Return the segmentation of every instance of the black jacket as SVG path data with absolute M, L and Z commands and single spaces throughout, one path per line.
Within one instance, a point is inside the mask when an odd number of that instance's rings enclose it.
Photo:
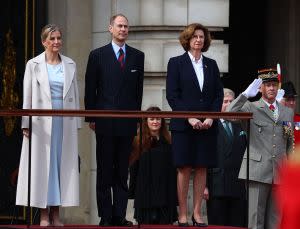
M 242 129 L 240 123 L 231 122 L 232 126 L 233 133 L 233 137 L 231 140 L 225 130 L 221 121 L 218 121 L 218 132 L 217 145 L 218 167 L 214 168 L 208 170 L 207 182 L 207 186 L 209 190 L 210 197 L 238 197 L 245 198 L 245 186 L 243 181 L 238 178 L 239 171 L 241 166 L 242 159 L 246 148 L 246 137 L 245 133 Z
M 126 46 L 126 52 L 125 65 L 122 70 L 113 50 L 112 43 L 91 51 L 89 56 L 85 78 L 85 94 L 84 101 L 86 110 L 140 110 L 142 101 L 143 87 L 144 61 L 144 53 L 127 45 Z M 86 122 L 91 122 L 96 121 L 96 129 L 97 133 L 104 134 L 110 136 L 130 136 L 136 134 L 137 124 L 137 119 L 133 118 L 128 119 L 112 118 L 86 118 Z

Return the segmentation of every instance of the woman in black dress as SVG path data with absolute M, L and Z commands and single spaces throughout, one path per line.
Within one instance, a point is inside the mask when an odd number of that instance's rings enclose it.
M 177 219 L 177 207 L 176 178 L 176 168 L 173 167 L 170 142 L 171 138 L 166 126 L 165 120 L 161 118 L 145 118 L 142 123 L 142 145 L 140 148 L 140 133 L 135 137 L 133 145 L 133 151 L 130 158 L 130 183 L 129 187 L 130 191 L 130 198 L 134 198 L 134 206 L 135 210 L 134 217 L 139 224 L 173 224 Z M 160 111 L 159 107 L 151 107 L 146 110 L 149 111 Z

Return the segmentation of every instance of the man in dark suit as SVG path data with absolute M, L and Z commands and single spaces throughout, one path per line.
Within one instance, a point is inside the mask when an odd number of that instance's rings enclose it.
M 238 176 L 242 158 L 246 148 L 246 137 L 245 133 L 242 129 L 240 122 L 232 122 L 228 120 L 220 119 L 218 123 L 217 153 L 218 159 L 218 166 L 208 170 L 207 181 L 207 187 L 203 196 L 207 199 L 207 209 L 208 223 L 214 225 L 234 226 L 241 227 L 246 227 L 246 209 L 247 205 L 245 193 L 245 186 L 244 181 L 238 179 Z M 224 95 L 222 107 L 222 112 L 225 112 L 228 105 L 234 100 L 235 96 L 234 92 L 228 88 L 224 88 Z
M 112 42 L 104 46 L 91 51 L 88 62 L 85 79 L 85 109 L 90 110 L 141 110 L 143 88 L 144 58 L 144 53 L 125 44 L 128 34 L 128 20 L 123 14 L 117 14 L 110 19 L 109 31 L 112 35 Z M 137 130 L 137 119 L 133 118 L 85 118 L 89 123 L 91 129 L 95 130 L 97 143 L 96 147 L 97 173 L 96 191 L 97 195 L 98 214 L 101 219 L 99 225 L 104 226 L 132 226 L 132 222 L 125 220 L 128 196 L 128 188 L 127 184 L 129 155 L 132 149 L 132 142 Z

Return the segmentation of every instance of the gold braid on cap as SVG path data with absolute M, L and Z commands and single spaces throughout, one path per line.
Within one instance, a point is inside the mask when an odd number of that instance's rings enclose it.
M 263 69 L 258 71 L 259 77 L 259 78 L 263 79 L 267 79 L 278 78 L 278 74 L 276 69 L 271 68 L 269 69 Z

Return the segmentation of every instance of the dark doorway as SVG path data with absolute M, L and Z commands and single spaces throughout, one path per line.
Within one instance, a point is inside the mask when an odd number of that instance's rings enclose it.
M 229 44 L 229 73 L 224 75 L 222 79 L 225 87 L 234 90 L 237 95 L 245 89 L 251 83 L 253 79 L 257 77 L 257 70 L 260 68 L 265 67 L 265 41 L 264 36 L 266 24 L 266 15 L 265 10 L 267 6 L 266 1 L 254 0 L 252 1 L 230 1 L 230 8 L 229 29 L 228 29 L 225 42 Z
M 22 109 L 22 96 L 23 76 L 26 62 L 37 53 L 41 51 L 39 32 L 42 24 L 43 26 L 47 19 L 47 1 L 26 0 L 22 1 L 16 0 L 5 0 L 1 2 L 0 15 L 0 110 L 13 109 Z M 4 117 L 0 116 L 0 181 L 1 185 L 0 192 L 0 223 L 10 223 L 25 220 L 25 213 L 24 208 L 15 206 L 16 183 L 17 182 L 18 170 L 22 141 L 21 122 L 21 117 Z

